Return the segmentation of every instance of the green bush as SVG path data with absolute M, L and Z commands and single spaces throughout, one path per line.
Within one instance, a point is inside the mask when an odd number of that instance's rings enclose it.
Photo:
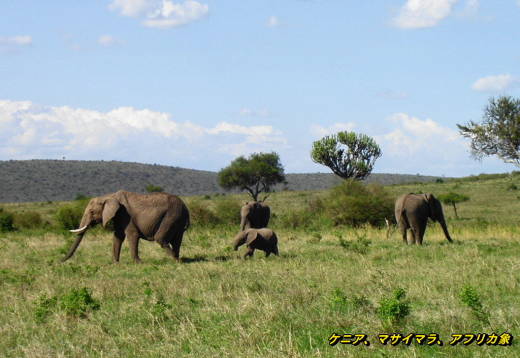
M 162 192 L 165 190 L 162 187 L 151 184 L 150 184 L 146 186 L 146 191 L 149 193 L 158 192 Z
M 4 210 L 3 208 L 0 208 L 0 232 L 4 232 L 13 231 L 15 229 L 13 224 L 14 218 L 13 214 Z
M 221 222 L 227 224 L 239 226 L 240 224 L 241 215 L 240 217 L 241 203 L 235 199 L 231 198 L 223 197 L 215 200 L 215 212 Z
M 393 213 L 394 201 L 381 185 L 376 184 L 364 185 L 358 181 L 348 180 L 332 189 L 327 199 L 324 203 L 326 213 L 331 219 L 334 225 L 344 225 L 358 227 L 367 223 L 374 226 L 381 226 L 385 225 L 385 218 L 389 218 L 393 217 Z
M 208 207 L 207 203 L 202 202 L 197 200 L 190 203 L 189 206 L 190 217 L 190 221 L 193 225 L 208 226 L 214 226 L 222 222 L 221 221 L 220 218 Z
M 77 200 L 70 204 L 65 205 L 59 208 L 56 213 L 56 220 L 59 227 L 66 230 L 77 229 L 82 217 L 85 208 L 88 202 L 88 199 L 81 200 Z
M 474 287 L 470 285 L 465 285 L 460 292 L 459 297 L 462 303 L 469 307 L 477 320 L 478 320 L 484 323 L 489 323 L 489 314 L 482 304 L 480 297 Z
M 393 324 L 401 322 L 405 317 L 409 315 L 410 311 L 410 307 L 409 302 L 403 300 L 406 295 L 406 291 L 402 288 L 398 288 L 393 292 L 392 296 L 383 298 L 380 302 L 377 311 L 379 318 L 384 322 Z
M 93 298 L 89 290 L 85 287 L 79 289 L 73 289 L 68 293 L 61 297 L 60 302 L 60 307 L 63 311 L 69 315 L 79 317 L 85 317 L 87 312 L 91 310 L 96 310 L 100 308 L 100 304 L 97 300 Z
M 44 226 L 44 224 L 41 216 L 38 212 L 29 211 L 23 212 L 15 213 L 13 219 L 13 224 L 15 228 L 20 229 L 31 229 L 40 228 Z

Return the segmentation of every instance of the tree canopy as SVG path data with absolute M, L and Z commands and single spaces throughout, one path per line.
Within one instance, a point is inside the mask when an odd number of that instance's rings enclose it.
M 327 136 L 313 143 L 311 153 L 311 157 L 314 162 L 327 166 L 337 175 L 345 179 L 354 179 L 361 180 L 367 177 L 371 172 L 375 162 L 382 154 L 381 150 L 373 138 L 363 134 L 357 134 L 354 132 L 343 131 L 333 135 Z
M 467 138 L 471 139 L 471 150 L 472 154 L 475 158 L 480 160 L 485 156 L 491 156 L 495 155 L 505 162 L 510 163 L 520 167 L 520 99 L 515 99 L 508 96 L 502 96 L 497 98 L 490 98 L 489 102 L 484 111 L 482 123 L 478 123 L 471 121 L 464 125 L 457 124 L 461 135 Z
M 455 217 L 458 218 L 457 210 L 456 205 L 458 203 L 464 202 L 469 200 L 470 198 L 466 195 L 453 192 L 448 192 L 450 193 L 438 195 L 438 199 L 444 203 L 444 204 L 451 205 L 453 206 Z
M 253 153 L 247 158 L 241 156 L 232 161 L 230 165 L 220 170 L 218 174 L 219 185 L 225 189 L 237 188 L 248 191 L 254 200 L 258 201 L 258 195 L 263 192 L 268 193 L 272 190 L 272 186 L 278 183 L 285 182 L 284 169 L 280 161 L 279 155 L 274 152 L 270 153 Z M 266 195 L 263 200 L 267 197 Z

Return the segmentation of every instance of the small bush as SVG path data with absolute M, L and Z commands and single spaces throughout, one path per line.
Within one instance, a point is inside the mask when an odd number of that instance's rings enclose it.
M 475 288 L 470 285 L 465 285 L 462 289 L 459 295 L 461 302 L 470 308 L 475 317 L 478 320 L 486 324 L 490 323 L 489 322 L 489 314 L 483 306 L 480 298 Z
M 365 254 L 369 252 L 369 246 L 372 242 L 366 238 L 366 235 L 357 235 L 356 240 L 350 241 L 345 240 L 341 237 L 339 237 L 340 246 L 341 246 L 345 249 L 361 254 Z
M 190 216 L 190 220 L 194 225 L 209 226 L 215 226 L 221 222 L 220 218 L 211 210 L 209 208 L 207 204 L 197 200 L 190 203 L 189 206 Z
M 61 229 L 69 230 L 78 228 L 80 222 L 85 208 L 88 202 L 88 199 L 78 200 L 70 204 L 65 205 L 61 207 L 57 210 L 55 218 L 58 225 Z
M 12 213 L 6 211 L 5 212 L 3 208 L 0 208 L 0 232 L 5 232 L 14 231 L 14 224 L 13 226 L 14 217 Z
M 241 217 L 240 214 L 241 206 L 240 202 L 235 199 L 223 197 L 216 200 L 215 205 L 215 210 L 216 214 L 221 222 L 227 224 L 239 226 L 240 224 Z
M 510 191 L 514 191 L 518 190 L 518 188 L 516 184 L 514 183 L 510 183 L 506 188 L 506 190 Z
M 39 298 L 35 304 L 35 310 L 34 314 L 37 322 L 40 323 L 44 322 L 49 315 L 54 311 L 57 306 L 57 297 L 55 296 L 50 298 L 44 295 L 39 297 Z
M 146 186 L 146 191 L 149 193 L 159 192 L 163 192 L 165 190 L 162 187 L 151 184 L 150 184 Z
M 377 311 L 379 318 L 384 322 L 393 324 L 401 322 L 405 317 L 409 315 L 410 311 L 410 307 L 409 302 L 402 300 L 406 297 L 406 292 L 403 288 L 399 288 L 393 291 L 392 296 L 383 298 L 380 302 Z
M 18 229 L 32 229 L 39 228 L 43 226 L 43 221 L 41 215 L 36 212 L 29 211 L 25 212 L 21 212 L 14 214 L 13 223 L 14 227 Z
M 333 188 L 330 193 L 328 198 L 325 202 L 325 210 L 328 216 L 331 218 L 334 225 L 345 225 L 357 227 L 367 223 L 374 226 L 385 226 L 385 219 L 393 216 L 394 201 L 381 185 L 373 184 L 366 186 L 357 181 L 347 180 L 338 186 Z
M 89 290 L 85 287 L 79 289 L 73 289 L 68 293 L 63 296 L 60 300 L 60 308 L 66 313 L 73 316 L 80 317 L 85 317 L 87 312 L 92 310 L 96 310 L 100 308 L 100 304 L 97 300 L 93 298 Z

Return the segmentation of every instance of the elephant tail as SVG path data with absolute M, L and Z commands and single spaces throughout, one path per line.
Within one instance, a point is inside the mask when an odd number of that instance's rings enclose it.
M 78 234 L 76 239 L 69 251 L 67 255 L 60 261 L 63 262 L 64 262 L 74 255 L 75 252 L 82 240 L 84 233 L 85 232 Z

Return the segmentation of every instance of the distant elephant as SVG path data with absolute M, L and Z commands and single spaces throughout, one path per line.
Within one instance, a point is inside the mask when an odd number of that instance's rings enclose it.
M 439 222 L 446 238 L 449 242 L 453 242 L 449 234 L 443 213 L 442 206 L 439 200 L 435 198 L 433 194 L 429 193 L 425 194 L 416 194 L 410 193 L 399 197 L 396 201 L 395 206 L 395 215 L 404 243 L 408 243 L 407 238 L 407 230 L 411 228 L 412 236 L 411 244 L 415 243 L 422 245 L 424 235 L 427 224 L 428 218 Z
M 246 202 L 244 206 L 242 206 L 241 211 L 241 223 L 240 225 L 241 231 L 251 228 L 262 228 L 267 227 L 270 217 L 270 209 L 267 205 L 262 202 L 255 201 L 253 202 Z
M 70 231 L 79 234 L 63 261 L 69 259 L 75 252 L 88 228 L 100 223 L 105 227 L 112 219 L 114 228 L 113 245 L 113 262 L 119 262 L 121 247 L 124 240 L 128 239 L 132 258 L 136 263 L 140 261 L 138 250 L 139 239 L 142 238 L 149 241 L 156 241 L 166 252 L 170 256 L 179 262 L 180 247 L 184 232 L 188 227 L 190 222 L 188 209 L 182 200 L 177 196 L 165 193 L 139 194 L 121 190 L 117 192 L 99 197 L 92 198 L 85 209 L 79 229 Z
M 278 241 L 276 234 L 270 229 L 266 228 L 262 228 L 260 229 L 246 229 L 245 231 L 241 231 L 235 236 L 233 244 L 234 250 L 237 251 L 240 245 L 246 244 L 248 248 L 246 252 L 243 257 L 244 259 L 249 256 L 253 256 L 255 249 L 264 250 L 267 258 L 271 253 L 277 255 L 279 254 L 277 245 Z

